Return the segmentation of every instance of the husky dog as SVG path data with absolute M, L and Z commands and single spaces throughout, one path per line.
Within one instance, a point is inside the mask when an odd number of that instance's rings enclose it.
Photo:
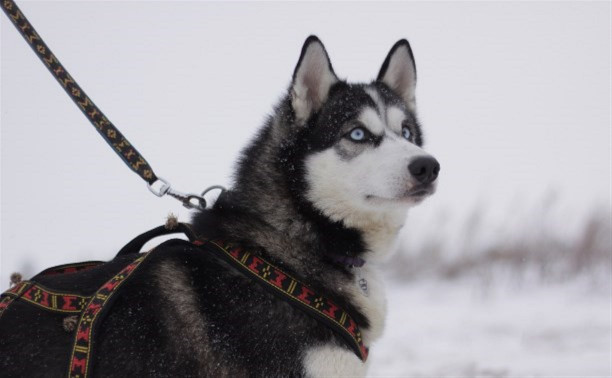
M 440 167 L 437 161 L 422 149 L 422 134 L 415 112 L 416 67 L 410 45 L 406 40 L 397 41 L 385 59 L 376 80 L 368 84 L 350 84 L 337 77 L 322 42 L 312 35 L 305 41 L 288 92 L 240 159 L 233 189 L 223 194 L 212 209 L 195 216 L 192 223 L 201 232 L 261 248 L 263 254 L 335 299 L 354 313 L 361 328 L 366 345 L 371 345 L 383 332 L 386 306 L 383 286 L 376 267 L 392 248 L 397 235 L 405 220 L 407 209 L 433 193 Z M 248 317 L 250 326 L 239 325 L 233 340 L 243 353 L 244 369 L 270 376 L 306 375 L 315 377 L 344 375 L 365 376 L 366 367 L 353 352 L 304 316 L 295 314 L 282 303 L 270 304 L 261 297 L 240 308 L 222 310 L 234 314 L 217 326 L 221 328 Z M 209 349 L 225 364 L 240 363 L 228 360 L 227 354 Z
M 415 112 L 416 69 L 409 42 L 398 40 L 385 59 L 376 80 L 368 84 L 350 84 L 337 77 L 322 42 L 312 35 L 305 41 L 287 93 L 240 158 L 233 188 L 221 194 L 212 208 L 194 214 L 191 227 L 203 238 L 231 241 L 264 258 L 343 308 L 360 327 L 365 345 L 369 347 L 383 334 L 386 306 L 383 284 L 377 272 L 381 260 L 388 254 L 405 219 L 407 209 L 434 193 L 440 164 L 422 149 L 422 134 Z M 336 332 L 256 283 L 228 263 L 184 246 L 171 253 L 152 255 L 145 271 L 124 285 L 96 337 L 92 366 L 94 375 L 107 376 L 297 377 L 364 376 L 368 367 Z M 26 324 L 5 322 L 0 339 L 0 371 L 7 376 L 57 376 L 65 374 L 67 353 L 63 345 L 70 344 L 73 336 L 61 330 L 62 315 L 42 318 L 42 312 Z

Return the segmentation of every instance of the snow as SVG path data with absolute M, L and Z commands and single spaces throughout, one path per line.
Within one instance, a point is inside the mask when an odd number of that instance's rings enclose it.
M 409 283 L 389 282 L 389 309 L 386 330 L 382 340 L 372 347 L 370 377 L 572 377 L 608 377 L 612 375 L 611 359 L 610 282 L 593 282 L 585 276 L 568 282 L 549 284 L 533 284 L 522 286 L 499 284 L 487 287 L 470 279 L 459 281 L 426 280 Z

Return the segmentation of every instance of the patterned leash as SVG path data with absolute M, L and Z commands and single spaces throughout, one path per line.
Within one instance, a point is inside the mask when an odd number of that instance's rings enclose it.
M 205 194 L 212 189 L 224 189 L 219 186 L 210 187 L 200 195 L 180 192 L 172 188 L 168 181 L 155 175 L 152 168 L 144 158 L 92 101 L 75 81 L 41 38 L 13 0 L 0 0 L 2 8 L 14 25 L 36 54 L 99 133 L 129 168 L 141 177 L 147 184 L 150 191 L 158 197 L 168 195 L 181 201 L 185 207 L 202 209 L 206 208 Z

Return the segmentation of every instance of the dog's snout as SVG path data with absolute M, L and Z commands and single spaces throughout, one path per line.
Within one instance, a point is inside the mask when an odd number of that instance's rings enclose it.
M 440 169 L 440 165 L 437 160 L 432 157 L 428 156 L 426 157 L 419 157 L 415 159 L 410 163 L 408 167 L 409 171 L 412 175 L 419 183 L 424 184 L 429 184 L 436 180 Z

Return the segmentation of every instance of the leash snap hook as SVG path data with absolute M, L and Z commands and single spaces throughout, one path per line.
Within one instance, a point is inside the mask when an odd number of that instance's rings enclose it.
M 182 200 L 183 206 L 189 209 L 196 209 L 205 210 L 207 205 L 206 201 L 203 196 L 201 196 L 194 194 L 189 194 L 185 197 L 186 198 Z M 198 201 L 195 203 L 192 201 L 194 200 Z
M 205 210 L 207 205 L 203 195 L 200 195 L 188 193 L 183 193 L 172 188 L 171 183 L 167 180 L 161 177 L 157 177 L 156 181 L 152 183 L 147 185 L 148 189 L 155 195 L 158 197 L 162 197 L 168 195 L 178 200 L 182 203 L 185 208 L 190 209 L 196 209 Z M 161 186 L 157 187 L 157 182 L 161 183 Z

